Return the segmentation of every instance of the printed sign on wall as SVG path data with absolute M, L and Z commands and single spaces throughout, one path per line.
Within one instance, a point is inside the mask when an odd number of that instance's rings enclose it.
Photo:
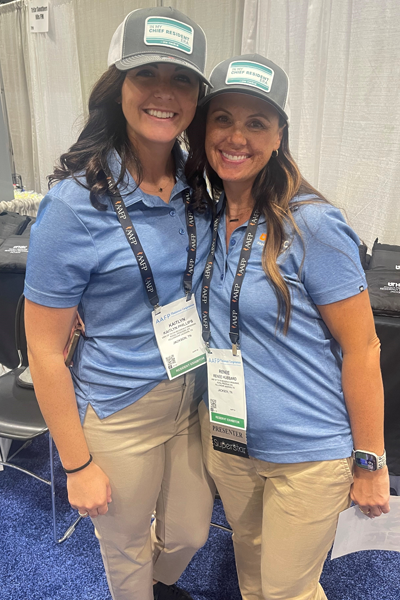
M 49 2 L 48 0 L 30 0 L 29 5 L 29 15 L 30 31 L 33 33 L 39 32 L 44 33 L 48 32 L 49 26 L 48 24 Z

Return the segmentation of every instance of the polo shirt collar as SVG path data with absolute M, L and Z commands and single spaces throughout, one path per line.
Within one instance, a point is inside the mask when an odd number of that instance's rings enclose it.
M 138 187 L 133 177 L 127 169 L 124 179 L 118 187 L 125 204 L 128 207 L 138 202 L 143 202 L 147 207 L 159 206 L 160 202 L 159 196 L 147 194 Z M 176 182 L 171 194 L 171 200 L 173 200 L 185 190 L 189 188 L 184 172 L 185 160 L 185 156 L 178 141 L 176 141 L 172 149 L 176 170 Z M 110 152 L 108 159 L 108 164 L 115 181 L 118 177 L 120 172 L 121 162 L 121 158 L 115 149 Z

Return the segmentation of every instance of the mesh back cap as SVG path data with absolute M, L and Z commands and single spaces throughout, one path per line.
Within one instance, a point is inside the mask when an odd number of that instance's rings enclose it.
M 137 9 L 128 14 L 113 35 L 108 54 L 108 66 L 115 65 L 118 70 L 125 71 L 140 66 L 156 62 L 163 62 L 181 65 L 194 71 L 206 85 L 212 85 L 204 76 L 206 57 L 206 38 L 203 29 L 188 17 L 179 11 L 170 7 L 155 7 L 147 9 Z
M 272 105 L 287 122 L 289 121 L 289 107 L 288 102 L 289 80 L 285 71 L 273 62 L 259 54 L 238 55 L 223 61 L 214 68 L 210 76 L 212 87 L 198 104 L 203 105 L 210 101 L 214 96 L 230 92 L 243 93 L 259 97 Z

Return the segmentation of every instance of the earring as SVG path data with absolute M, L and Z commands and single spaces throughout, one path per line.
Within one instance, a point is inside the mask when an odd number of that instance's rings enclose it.
M 276 149 L 275 148 L 272 152 L 272 157 L 276 158 L 277 156 L 278 158 L 278 150 Z

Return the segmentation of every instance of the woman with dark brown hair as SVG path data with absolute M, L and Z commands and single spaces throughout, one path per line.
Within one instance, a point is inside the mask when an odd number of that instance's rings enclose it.
M 26 304 L 25 313 L 30 365 L 37 398 L 61 457 L 67 480 L 69 501 L 82 517 L 92 517 L 99 543 L 113 600 L 189 600 L 191 595 L 174 585 L 194 554 L 208 538 L 214 487 L 203 466 L 197 407 L 205 387 L 205 353 L 193 294 L 200 284 L 210 241 L 210 216 L 204 210 L 195 211 L 183 171 L 184 157 L 177 139 L 192 121 L 205 82 L 206 39 L 201 28 L 178 10 L 158 7 L 130 12 L 113 36 L 108 59 L 109 68 L 94 87 L 89 102 L 89 118 L 78 140 L 62 158 L 51 179 L 55 184 L 42 202 L 32 233 L 25 288 Z M 64 363 L 64 349 L 78 312 L 85 326 L 69 369 Z M 157 516 L 150 528 L 154 508 Z
M 359 240 L 338 211 L 305 181 L 289 152 L 287 103 L 289 82 L 286 73 L 276 64 L 259 55 L 243 55 L 221 62 L 209 77 L 213 87 L 203 100 L 187 133 L 191 151 L 185 168 L 198 202 L 208 193 L 203 174 L 207 174 L 213 198 L 218 197 L 211 248 L 199 296 L 203 334 L 208 350 L 208 394 L 200 407 L 204 455 L 207 469 L 215 481 L 231 526 L 241 593 L 244 600 L 320 600 L 327 599 L 318 579 L 333 540 L 339 512 L 347 508 L 352 498 L 366 517 L 374 518 L 389 511 L 389 484 L 383 441 L 383 393 L 379 361 L 379 346 L 358 251 Z

